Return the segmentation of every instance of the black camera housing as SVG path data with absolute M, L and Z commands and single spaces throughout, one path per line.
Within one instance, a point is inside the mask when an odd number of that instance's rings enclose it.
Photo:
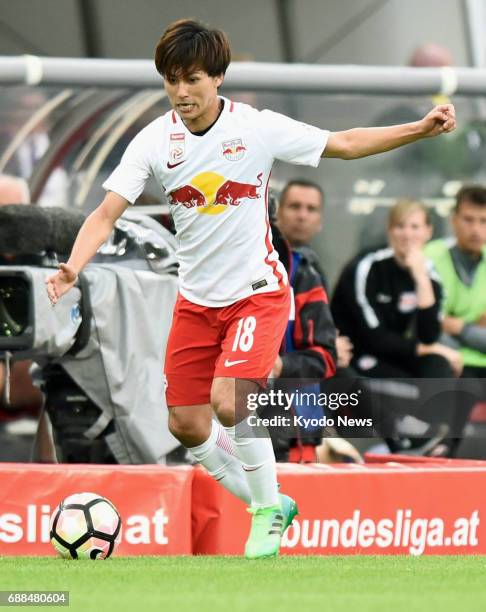
M 0 352 L 30 350 L 33 346 L 35 335 L 34 297 L 32 285 L 32 277 L 24 271 L 16 270 L 0 269 Z

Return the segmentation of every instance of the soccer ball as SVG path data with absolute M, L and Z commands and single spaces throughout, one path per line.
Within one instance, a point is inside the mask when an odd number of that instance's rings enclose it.
M 93 493 L 86 492 L 72 495 L 62 500 L 52 514 L 50 521 L 50 532 L 51 542 L 60 556 L 69 559 L 76 559 L 83 558 L 96 560 L 105 559 L 112 555 L 121 540 L 121 519 L 114 505 L 104 497 Z

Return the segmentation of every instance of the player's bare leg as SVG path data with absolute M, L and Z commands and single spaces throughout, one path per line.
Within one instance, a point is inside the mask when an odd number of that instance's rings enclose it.
M 211 429 L 212 410 L 209 404 L 204 405 L 182 406 L 169 407 L 169 429 L 174 436 L 187 448 L 198 446 L 208 439 Z
M 235 452 L 241 461 L 251 494 L 251 506 L 249 510 L 253 515 L 251 532 L 245 548 L 245 555 L 249 558 L 275 556 L 278 552 L 282 535 L 297 513 L 296 503 L 290 498 L 278 493 L 275 456 L 268 432 L 259 431 L 257 435 L 247 423 L 247 394 L 256 392 L 259 386 L 252 381 L 238 380 L 237 385 L 234 378 L 216 377 L 213 382 L 211 394 L 211 402 L 220 421 L 226 428 L 234 443 Z
M 239 460 L 233 453 L 232 443 L 223 427 L 213 419 L 213 409 L 208 403 L 203 405 L 169 407 L 169 428 L 172 434 L 189 450 L 196 460 L 204 466 L 210 475 L 229 491 L 247 504 L 251 502 L 250 493 L 243 469 Z

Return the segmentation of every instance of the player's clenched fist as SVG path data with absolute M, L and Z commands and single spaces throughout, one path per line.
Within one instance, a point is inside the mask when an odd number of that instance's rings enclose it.
M 62 263 L 59 267 L 59 270 L 54 274 L 47 278 L 45 282 L 48 296 L 53 306 L 62 296 L 73 287 L 77 279 L 77 273 L 71 266 Z
M 452 132 L 456 127 L 456 123 L 455 110 L 453 104 L 446 104 L 442 105 L 439 105 L 433 108 L 420 122 L 424 137 L 432 137 L 444 133 Z

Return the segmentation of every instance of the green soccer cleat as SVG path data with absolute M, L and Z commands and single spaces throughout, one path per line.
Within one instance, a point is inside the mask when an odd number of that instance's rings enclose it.
M 245 558 L 252 559 L 271 557 L 277 556 L 284 527 L 285 519 L 280 506 L 274 506 L 265 508 L 248 508 L 248 511 L 253 515 L 250 534 L 245 547 Z
M 292 523 L 294 518 L 298 513 L 298 509 L 295 501 L 287 495 L 279 494 L 279 498 L 280 506 L 275 506 L 267 508 L 249 508 L 248 511 L 253 515 L 251 531 L 245 549 L 245 556 L 250 559 L 253 559 L 277 556 L 280 546 L 282 536 Z
M 299 514 L 297 505 L 295 501 L 289 496 L 279 493 L 279 498 L 282 511 L 284 518 L 282 533 L 281 535 L 283 535 L 287 529 L 292 523 L 294 518 Z

